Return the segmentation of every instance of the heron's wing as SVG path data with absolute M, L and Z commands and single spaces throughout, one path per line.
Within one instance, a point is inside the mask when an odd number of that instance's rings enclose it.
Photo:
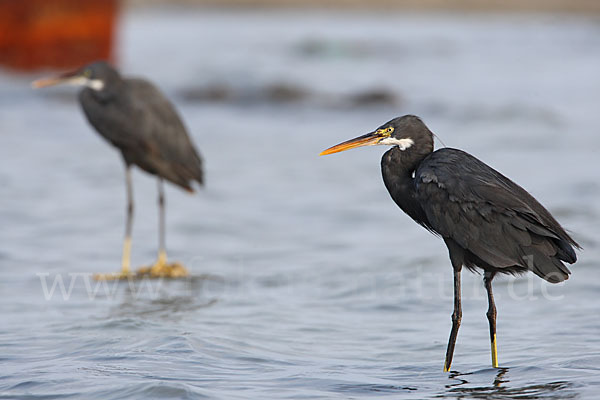
M 190 138 L 180 116 L 170 101 L 150 82 L 140 79 L 125 79 L 128 88 L 130 105 L 132 112 L 132 120 L 137 122 L 138 126 L 133 128 L 138 132 L 138 136 L 149 149 L 153 159 L 147 161 L 155 163 L 157 167 L 167 168 L 184 180 L 195 180 L 202 184 L 203 180 L 202 160 Z
M 423 161 L 415 174 L 415 188 L 417 196 L 431 226 L 444 237 L 450 238 L 485 262 L 498 268 L 506 268 L 517 265 L 533 270 L 537 274 L 545 278 L 550 274 L 558 271 L 566 276 L 569 272 L 560 260 L 572 263 L 577 260 L 572 246 L 578 246 L 543 206 L 521 187 L 471 155 L 456 149 L 442 149 L 433 153 Z

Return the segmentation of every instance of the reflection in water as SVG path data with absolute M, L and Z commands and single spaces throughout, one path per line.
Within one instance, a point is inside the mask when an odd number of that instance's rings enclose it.
M 566 381 L 559 381 L 515 387 L 506 387 L 501 385 L 510 382 L 507 376 L 509 368 L 499 368 L 490 386 L 468 386 L 470 382 L 465 377 L 472 375 L 481 375 L 478 373 L 468 373 L 452 372 L 448 378 L 455 381 L 446 385 L 447 392 L 437 397 L 476 398 L 483 398 L 534 399 L 542 398 L 549 399 L 571 399 L 577 397 L 577 393 L 572 390 L 573 384 Z M 481 373 L 488 370 L 482 370 Z
M 449 377 L 451 379 L 456 381 L 457 382 L 452 382 L 446 385 L 447 390 L 448 389 L 452 389 L 451 388 L 469 383 L 467 380 L 460 378 L 462 376 L 471 375 L 471 373 L 465 373 L 463 374 L 459 372 L 453 371 L 451 371 Z
M 493 385 L 498 388 L 500 387 L 502 383 L 508 383 L 509 381 L 508 379 L 504 380 L 503 378 L 506 373 L 508 372 L 508 368 L 499 368 L 499 370 L 494 380 Z
M 129 281 L 123 294 L 122 302 L 110 312 L 110 317 L 155 317 L 159 319 L 167 319 L 180 318 L 193 311 L 211 306 L 217 302 L 216 291 L 212 285 L 224 286 L 225 280 L 218 276 L 205 274 L 191 277 L 187 279 L 174 281 L 159 279 L 155 280 L 145 279 Z
M 341 384 L 335 386 L 333 391 L 337 392 L 359 394 L 367 395 L 374 392 L 383 393 L 389 393 L 410 392 L 417 391 L 418 387 L 408 386 L 387 385 L 381 384 Z

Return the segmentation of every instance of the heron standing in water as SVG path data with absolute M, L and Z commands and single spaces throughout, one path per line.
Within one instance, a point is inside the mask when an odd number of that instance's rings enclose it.
M 575 248 L 581 248 L 542 205 L 524 189 L 500 173 L 466 152 L 448 147 L 433 151 L 433 134 L 417 116 L 407 115 L 387 122 L 371 133 L 344 142 L 323 151 L 322 156 L 362 146 L 377 145 L 393 146 L 383 155 L 381 166 L 384 183 L 394 201 L 411 218 L 426 229 L 442 238 L 447 246 L 454 273 L 454 310 L 452 316 L 452 326 L 443 371 L 450 371 L 456 339 L 462 316 L 461 305 L 461 270 L 463 266 L 472 271 L 482 270 L 489 303 L 487 314 L 490 332 L 492 365 L 498 367 L 496 335 L 496 310 L 492 290 L 492 281 L 496 274 L 518 274 L 530 271 L 549 282 L 556 283 L 567 280 L 570 272 L 563 262 L 576 263 Z
M 202 159 L 191 140 L 181 119 L 173 105 L 156 86 L 144 79 L 122 77 L 117 70 L 105 62 L 98 61 L 71 72 L 52 78 L 41 79 L 32 83 L 33 88 L 38 88 L 62 84 L 69 84 L 83 87 L 79 93 L 79 101 L 89 122 L 104 139 L 120 150 L 125 166 L 125 173 L 127 200 L 127 211 L 125 235 L 123 246 L 121 272 L 96 276 L 101 279 L 121 279 L 133 276 L 130 265 L 131 239 L 134 207 L 131 168 L 134 164 L 145 171 L 158 177 L 159 235 L 158 260 L 150 267 L 141 271 L 155 277 L 179 277 L 187 275 L 185 268 L 179 263 L 168 263 L 165 240 L 165 198 L 162 180 L 166 180 L 190 192 L 193 192 L 192 181 L 203 184 L 203 174 Z

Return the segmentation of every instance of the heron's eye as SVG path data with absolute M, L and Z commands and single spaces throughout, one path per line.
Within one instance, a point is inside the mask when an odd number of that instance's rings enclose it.
M 388 127 L 386 130 L 386 132 L 391 134 L 394 130 L 394 128 L 392 127 Z

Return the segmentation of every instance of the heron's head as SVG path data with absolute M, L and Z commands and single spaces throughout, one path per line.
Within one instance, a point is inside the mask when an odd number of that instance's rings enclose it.
M 374 131 L 331 147 L 320 153 L 320 155 L 327 155 L 363 146 L 382 145 L 396 146 L 403 151 L 412 151 L 416 150 L 420 153 L 430 153 L 433 149 L 433 134 L 422 121 L 419 117 L 412 115 L 407 115 L 393 119 L 382 125 Z
M 97 61 L 80 68 L 74 71 L 64 73 L 55 77 L 45 78 L 32 82 L 32 87 L 39 88 L 63 84 L 67 84 L 87 87 L 96 91 L 103 91 L 110 83 L 120 80 L 119 73 L 107 63 L 103 61 Z

